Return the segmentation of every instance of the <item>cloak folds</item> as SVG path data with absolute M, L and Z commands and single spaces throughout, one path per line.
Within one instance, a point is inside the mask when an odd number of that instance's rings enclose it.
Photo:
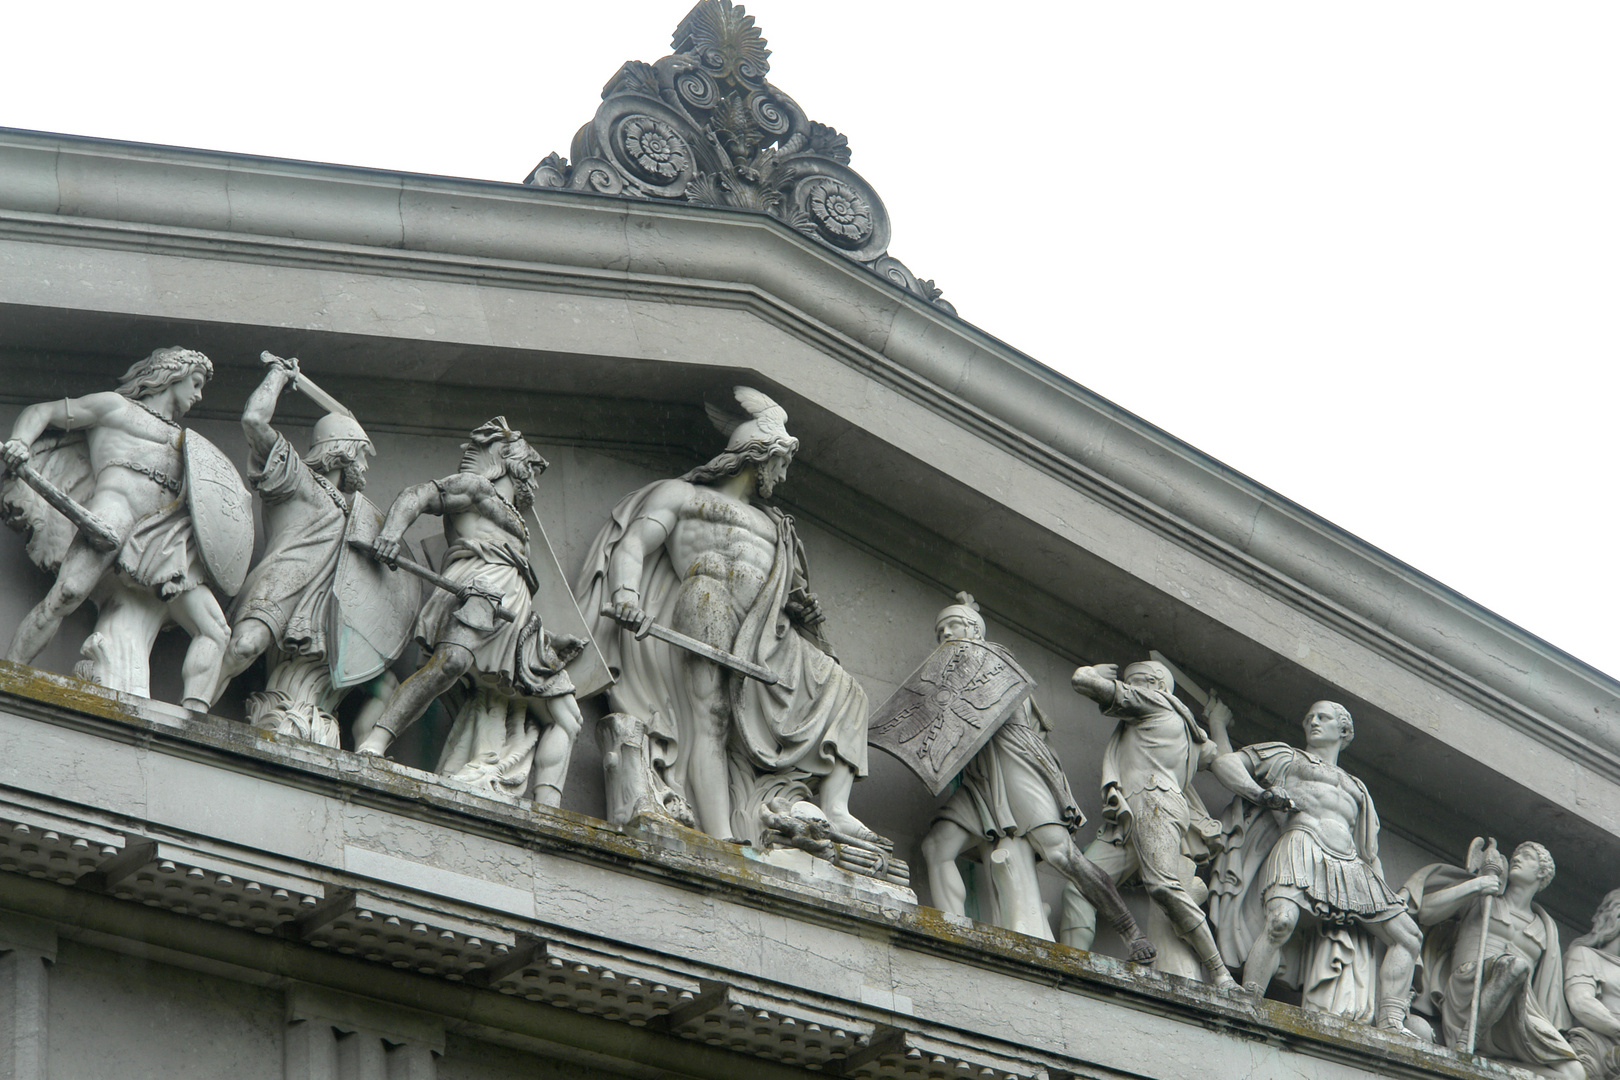
M 772 794 L 780 794 L 780 778 L 825 776 L 841 761 L 861 776 L 867 774 L 867 697 L 858 682 L 784 613 L 791 594 L 806 584 L 803 555 L 789 517 L 772 507 L 760 507 L 776 523 L 776 553 L 768 576 L 752 606 L 743 615 L 730 652 L 774 671 L 780 682 L 771 686 L 730 673 L 725 676 L 733 710 L 728 764 L 733 798 L 733 835 L 751 837 L 760 834 L 759 810 Z M 611 707 L 644 720 L 658 745 L 651 757 L 676 792 L 687 797 L 688 756 L 695 719 L 686 703 L 681 650 L 656 639 L 635 640 L 633 633 L 600 613 L 607 602 L 607 572 L 615 551 L 631 524 L 641 517 L 649 496 L 669 479 L 644 487 L 621 500 L 589 551 L 577 593 L 617 680 L 608 693 Z M 643 609 L 659 624 L 671 625 L 681 583 L 666 546 L 644 559 L 639 586 Z
M 1532 904 L 1532 920 L 1525 933 L 1539 942 L 1544 950 L 1530 978 L 1494 1025 L 1477 1033 L 1476 1050 L 1483 1055 L 1549 1065 L 1575 1058 L 1575 1052 L 1559 1032 L 1573 1024 L 1566 1005 L 1560 940 L 1555 922 L 1539 904 Z M 1424 928 L 1423 973 L 1417 1008 L 1440 1016 L 1446 1042 L 1449 1046 L 1467 1020 L 1472 999 L 1476 956 L 1457 956 L 1456 944 L 1464 921 L 1482 905 L 1482 898 L 1475 898 L 1456 915 L 1445 919 L 1426 918 L 1425 907 L 1436 892 L 1475 877 L 1462 868 L 1445 864 L 1431 864 L 1418 870 L 1403 887 L 1417 922 Z M 1502 950 L 1487 948 L 1487 963 Z

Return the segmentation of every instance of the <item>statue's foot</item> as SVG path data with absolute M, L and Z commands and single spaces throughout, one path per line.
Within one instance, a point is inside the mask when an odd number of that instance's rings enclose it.
M 829 812 L 824 809 L 828 820 L 837 831 L 861 841 L 891 850 L 893 849 L 893 841 L 877 833 L 866 826 L 846 810 L 835 812 Z
M 363 755 L 380 757 L 386 754 L 391 742 L 387 733 L 375 728 L 355 749 L 356 753 Z
M 1210 973 L 1212 987 L 1216 992 L 1230 997 L 1241 998 L 1249 997 L 1258 1002 L 1261 996 L 1260 992 L 1250 993 L 1248 984 L 1239 984 L 1232 976 L 1224 964 L 1218 964 L 1213 969 L 1206 967 L 1206 971 Z
M 1151 964 L 1157 957 L 1158 953 L 1156 947 L 1147 937 L 1139 931 L 1128 941 L 1131 962 L 1143 965 Z
M 557 787 L 550 784 L 537 784 L 533 796 L 535 802 L 539 805 L 554 808 L 560 808 L 562 800 L 562 791 Z
M 191 697 L 182 699 L 181 706 L 190 711 L 203 714 L 207 714 L 209 710 L 209 703 L 199 698 Z

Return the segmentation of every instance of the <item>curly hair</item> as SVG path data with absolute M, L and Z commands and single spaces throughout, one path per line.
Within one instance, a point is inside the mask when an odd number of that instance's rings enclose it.
M 177 346 L 157 348 L 148 356 L 132 365 L 115 391 L 126 398 L 139 401 L 160 393 L 169 386 L 200 370 L 206 382 L 213 377 L 214 371 L 211 360 L 201 352 Z

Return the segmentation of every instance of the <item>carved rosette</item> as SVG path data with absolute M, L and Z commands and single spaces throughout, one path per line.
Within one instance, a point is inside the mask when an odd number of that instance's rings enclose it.
M 628 61 L 604 88 L 602 105 L 572 141 L 573 164 L 552 153 L 525 179 L 528 184 L 630 198 L 662 199 L 770 214 L 828 248 L 862 265 L 895 286 L 955 314 L 930 281 L 921 281 L 887 252 L 891 231 L 888 215 L 874 189 L 850 167 L 848 141 L 834 129 L 809 120 L 794 100 L 767 81 L 769 49 L 752 16 L 729 0 L 700 0 L 676 28 L 672 54 L 653 64 Z

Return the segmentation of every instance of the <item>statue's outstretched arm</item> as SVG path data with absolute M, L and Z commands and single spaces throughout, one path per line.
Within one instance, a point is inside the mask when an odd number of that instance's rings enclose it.
M 18 415 L 9 438 L 0 452 L 7 464 L 13 466 L 28 459 L 31 446 L 49 428 L 72 430 L 96 426 L 130 404 L 124 397 L 112 392 L 102 392 L 74 399 L 65 399 L 28 406 Z
M 247 400 L 242 415 L 242 424 L 245 436 L 256 459 L 261 462 L 269 456 L 276 444 L 276 433 L 270 425 L 280 395 L 292 379 L 292 370 L 280 364 L 271 364 L 267 370 L 264 378 Z

